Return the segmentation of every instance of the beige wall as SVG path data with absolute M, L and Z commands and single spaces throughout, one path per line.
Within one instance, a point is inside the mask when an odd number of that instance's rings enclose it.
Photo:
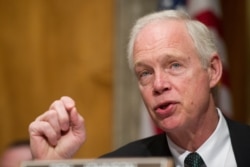
M 0 123 L 0 133 L 1 138 L 0 145 L 0 152 L 10 141 L 28 137 L 28 126 L 30 122 L 34 120 L 36 116 L 47 110 L 51 102 L 63 95 L 68 95 L 72 97 L 76 100 L 79 112 L 85 117 L 88 136 L 87 141 L 76 157 L 94 157 L 111 150 L 112 142 L 112 128 L 113 68 L 112 70 L 114 27 L 114 4 L 113 0 L 107 0 L 103 1 L 97 0 L 80 0 L 68 1 L 46 0 L 5 1 L 0 0 L 0 18 L 1 22 L 0 31 Z
M 140 97 L 136 80 L 133 74 L 128 67 L 127 58 L 127 44 L 129 37 L 130 30 L 136 20 L 140 17 L 148 13 L 155 11 L 157 5 L 155 0 L 116 0 L 116 40 L 115 44 L 116 54 L 114 67 L 115 71 L 114 72 L 114 94 L 114 126 L 114 148 L 116 148 L 131 141 L 139 138 L 140 120 L 140 114 L 139 116 L 141 101 L 141 97 Z

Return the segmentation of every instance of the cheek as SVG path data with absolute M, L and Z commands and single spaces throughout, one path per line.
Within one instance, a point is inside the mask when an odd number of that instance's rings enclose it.
M 190 85 L 185 87 L 186 90 L 183 96 L 184 102 L 185 100 L 185 105 L 192 109 L 193 108 L 199 108 L 203 106 L 204 105 L 203 103 L 208 101 L 210 89 L 209 87 L 207 78 L 203 77 L 199 78 L 201 79 L 193 80 L 189 80 L 189 82 L 185 84 L 188 85 Z
M 149 109 L 151 104 L 154 100 L 152 94 L 152 89 L 151 89 L 148 87 L 143 86 L 139 86 L 140 93 L 143 100 L 145 104 L 147 109 Z
M 142 86 L 139 87 L 140 93 L 141 95 L 143 100 L 147 103 L 149 100 L 150 102 L 150 93 L 149 89 L 146 88 Z

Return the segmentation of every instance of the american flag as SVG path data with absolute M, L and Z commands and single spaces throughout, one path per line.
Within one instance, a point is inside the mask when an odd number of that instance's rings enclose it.
M 222 15 L 219 0 L 158 0 L 158 10 L 167 10 L 171 9 L 182 10 L 186 11 L 192 18 L 200 21 L 206 25 L 210 29 L 212 33 L 214 33 L 215 38 L 217 47 L 220 55 L 223 61 L 223 69 L 224 67 L 222 78 L 215 93 L 217 106 L 221 109 L 224 114 L 228 116 L 232 116 L 232 102 L 231 97 L 229 77 L 228 70 L 229 66 L 228 64 L 226 51 L 223 39 L 223 33 L 221 23 Z M 155 134 L 159 132 L 157 128 L 155 127 L 147 114 L 146 110 L 142 104 L 141 115 L 141 132 L 140 137 L 144 137 L 149 136 Z

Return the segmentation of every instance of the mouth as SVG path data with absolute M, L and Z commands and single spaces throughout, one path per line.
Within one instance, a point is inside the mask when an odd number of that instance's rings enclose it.
M 175 108 L 176 105 L 175 104 L 177 103 L 173 102 L 164 102 L 166 103 L 162 103 L 158 105 L 155 107 L 154 108 L 155 113 L 160 117 L 166 117 L 170 116 L 173 112 Z
M 162 110 L 166 109 L 168 106 L 172 104 L 173 103 L 167 102 L 165 103 L 164 103 L 157 105 L 154 109 L 155 111 L 159 109 Z

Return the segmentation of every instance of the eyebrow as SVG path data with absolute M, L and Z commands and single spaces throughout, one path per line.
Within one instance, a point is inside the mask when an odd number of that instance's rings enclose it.
M 188 62 L 189 58 L 190 60 L 189 56 L 184 57 L 179 54 L 174 54 L 176 55 L 170 54 L 164 54 L 160 59 L 161 62 L 164 61 L 180 60 L 183 61 Z M 134 65 L 134 67 L 149 66 L 148 64 L 140 61 L 138 63 L 137 61 Z

